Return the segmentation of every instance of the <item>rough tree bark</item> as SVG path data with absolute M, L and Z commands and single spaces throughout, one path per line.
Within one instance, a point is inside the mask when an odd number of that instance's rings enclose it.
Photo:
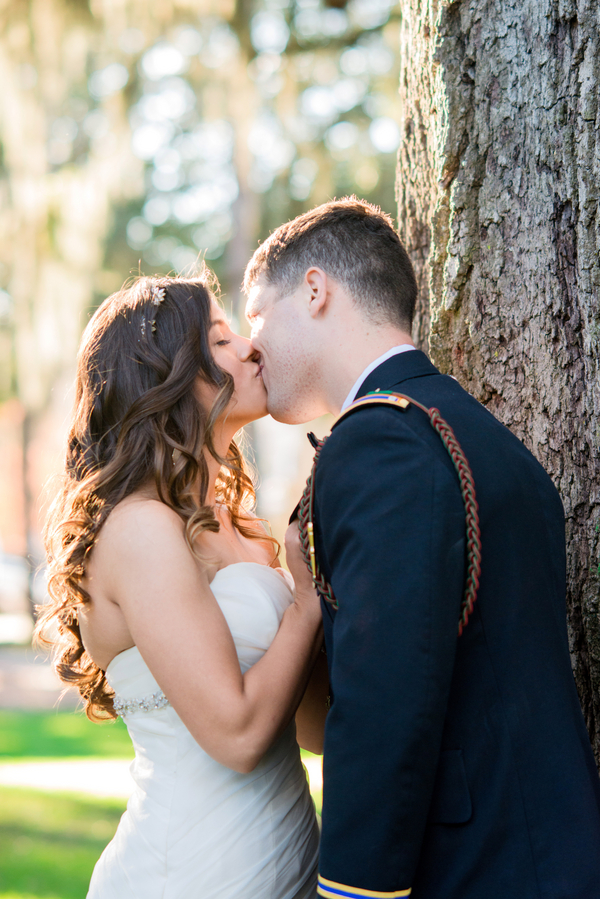
M 600 333 L 599 285 L 600 95 L 600 8 L 595 0 L 400 0 L 403 13 L 400 91 L 404 114 L 404 137 L 399 157 L 397 190 L 401 233 L 412 254 L 422 289 L 416 336 L 442 370 L 452 374 L 525 442 L 551 475 L 562 496 L 567 520 L 569 634 L 576 681 L 596 756 L 600 763 L 600 503 L 598 341 Z

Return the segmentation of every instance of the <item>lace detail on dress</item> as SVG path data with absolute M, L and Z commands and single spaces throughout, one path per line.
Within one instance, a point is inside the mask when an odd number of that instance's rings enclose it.
M 122 699 L 115 695 L 113 702 L 114 709 L 118 716 L 123 718 L 129 714 L 139 711 L 149 712 L 158 710 L 171 705 L 163 692 L 160 690 L 155 693 L 140 699 L 134 699 L 128 700 Z

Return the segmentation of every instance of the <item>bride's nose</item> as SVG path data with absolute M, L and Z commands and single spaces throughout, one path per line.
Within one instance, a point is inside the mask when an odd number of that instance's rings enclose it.
M 240 342 L 238 351 L 240 360 L 244 362 L 249 361 L 255 362 L 260 358 L 260 354 L 253 348 L 251 341 L 247 338 L 239 336 L 238 338 Z

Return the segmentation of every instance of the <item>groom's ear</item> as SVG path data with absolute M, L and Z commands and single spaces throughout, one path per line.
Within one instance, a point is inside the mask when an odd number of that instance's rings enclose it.
M 306 271 L 304 282 L 307 290 L 307 296 L 309 313 L 314 319 L 323 312 L 327 304 L 330 287 L 327 274 L 321 269 L 317 267 L 312 267 Z

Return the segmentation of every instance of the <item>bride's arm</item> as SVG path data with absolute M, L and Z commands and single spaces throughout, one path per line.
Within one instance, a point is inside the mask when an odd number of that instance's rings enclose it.
M 318 657 L 301 702 L 295 716 L 297 741 L 302 748 L 320 756 L 323 752 L 323 746 L 325 723 L 328 709 L 329 691 L 329 681 L 326 655 L 321 652 Z
M 329 683 L 327 658 L 324 652 L 320 652 L 318 656 L 301 702 L 295 716 L 297 741 L 301 747 L 315 754 L 323 754 L 324 732 L 329 700 Z M 313 589 L 312 577 L 305 562 L 301 549 L 298 527 L 295 523 L 289 527 L 286 536 L 286 562 L 294 579 L 296 589 L 307 594 Z
M 322 642 L 321 612 L 313 590 L 297 589 L 294 602 L 287 608 L 273 643 L 263 657 L 242 676 L 230 630 L 212 592 L 205 571 L 193 557 L 185 543 L 182 522 L 172 510 L 157 501 L 126 506 L 102 536 L 103 570 L 111 573 L 105 581 L 110 599 L 121 608 L 133 641 L 164 693 L 198 743 L 217 761 L 240 772 L 251 771 L 292 718 L 300 702 Z

